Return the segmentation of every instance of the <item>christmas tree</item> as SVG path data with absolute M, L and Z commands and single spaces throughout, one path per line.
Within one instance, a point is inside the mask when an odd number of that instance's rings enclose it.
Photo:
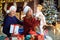
M 43 4 L 43 14 L 44 14 L 46 18 L 46 22 L 50 24 L 53 24 L 51 23 L 56 22 L 57 16 L 57 10 L 55 6 L 57 5 L 54 4 L 54 0 L 45 0 Z

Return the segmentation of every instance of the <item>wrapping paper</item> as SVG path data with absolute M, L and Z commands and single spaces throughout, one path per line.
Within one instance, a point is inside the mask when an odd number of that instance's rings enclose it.
M 10 27 L 10 33 L 14 34 L 15 35 L 19 34 L 18 29 L 19 31 L 19 25 L 15 24 L 12 24 Z

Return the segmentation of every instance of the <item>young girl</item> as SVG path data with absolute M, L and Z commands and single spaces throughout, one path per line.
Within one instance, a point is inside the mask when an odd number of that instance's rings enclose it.
M 37 7 L 37 11 L 35 15 L 35 17 L 36 17 L 40 20 L 40 24 L 39 29 L 40 27 L 40 33 L 44 35 L 43 28 L 44 25 L 46 25 L 46 22 L 45 17 L 41 11 L 42 7 L 43 6 L 39 5 Z
M 28 35 L 30 30 L 35 31 L 35 27 L 39 24 L 40 21 L 36 20 L 34 16 L 33 18 L 33 13 L 32 9 L 28 6 L 25 6 L 23 11 L 26 16 L 25 16 L 23 20 L 24 28 L 24 34 L 27 35 Z
M 4 33 L 9 37 L 12 35 L 9 33 L 10 29 L 10 25 L 13 24 L 21 24 L 22 26 L 22 22 L 18 20 L 15 16 L 16 10 L 17 10 L 15 6 L 11 6 L 9 9 L 9 12 L 6 16 L 4 20 L 3 32 Z

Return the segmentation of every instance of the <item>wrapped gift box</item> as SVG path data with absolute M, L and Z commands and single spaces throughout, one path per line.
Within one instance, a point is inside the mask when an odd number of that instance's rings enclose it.
M 38 34 L 34 31 L 30 30 L 29 34 L 30 32 L 31 35 L 31 40 L 44 40 L 44 35 Z
M 22 25 L 19 29 L 19 34 L 23 34 L 24 30 L 23 26 Z
M 24 40 L 24 35 L 19 35 L 15 37 L 11 37 L 11 39 L 9 40 Z
M 9 38 L 7 37 L 3 40 L 9 40 Z
M 10 27 L 10 33 L 16 35 L 20 34 L 19 33 L 18 31 L 19 29 L 19 25 L 17 24 L 11 24 Z
M 25 39 L 24 35 L 19 35 L 18 38 L 20 40 L 24 40 Z
M 37 40 L 44 40 L 44 35 L 40 35 L 42 34 L 38 35 L 37 36 Z
M 33 35 L 37 35 L 38 34 L 34 31 L 30 30 L 29 34 Z
M 16 37 L 11 37 L 11 39 L 9 40 L 18 40 L 18 38 Z

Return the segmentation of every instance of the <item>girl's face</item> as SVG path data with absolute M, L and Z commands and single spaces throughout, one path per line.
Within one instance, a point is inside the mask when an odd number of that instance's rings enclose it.
M 27 14 L 28 17 L 32 17 L 33 15 L 33 11 L 34 10 L 30 9 Z
M 14 10 L 10 12 L 11 17 L 12 16 L 15 16 L 16 10 Z

